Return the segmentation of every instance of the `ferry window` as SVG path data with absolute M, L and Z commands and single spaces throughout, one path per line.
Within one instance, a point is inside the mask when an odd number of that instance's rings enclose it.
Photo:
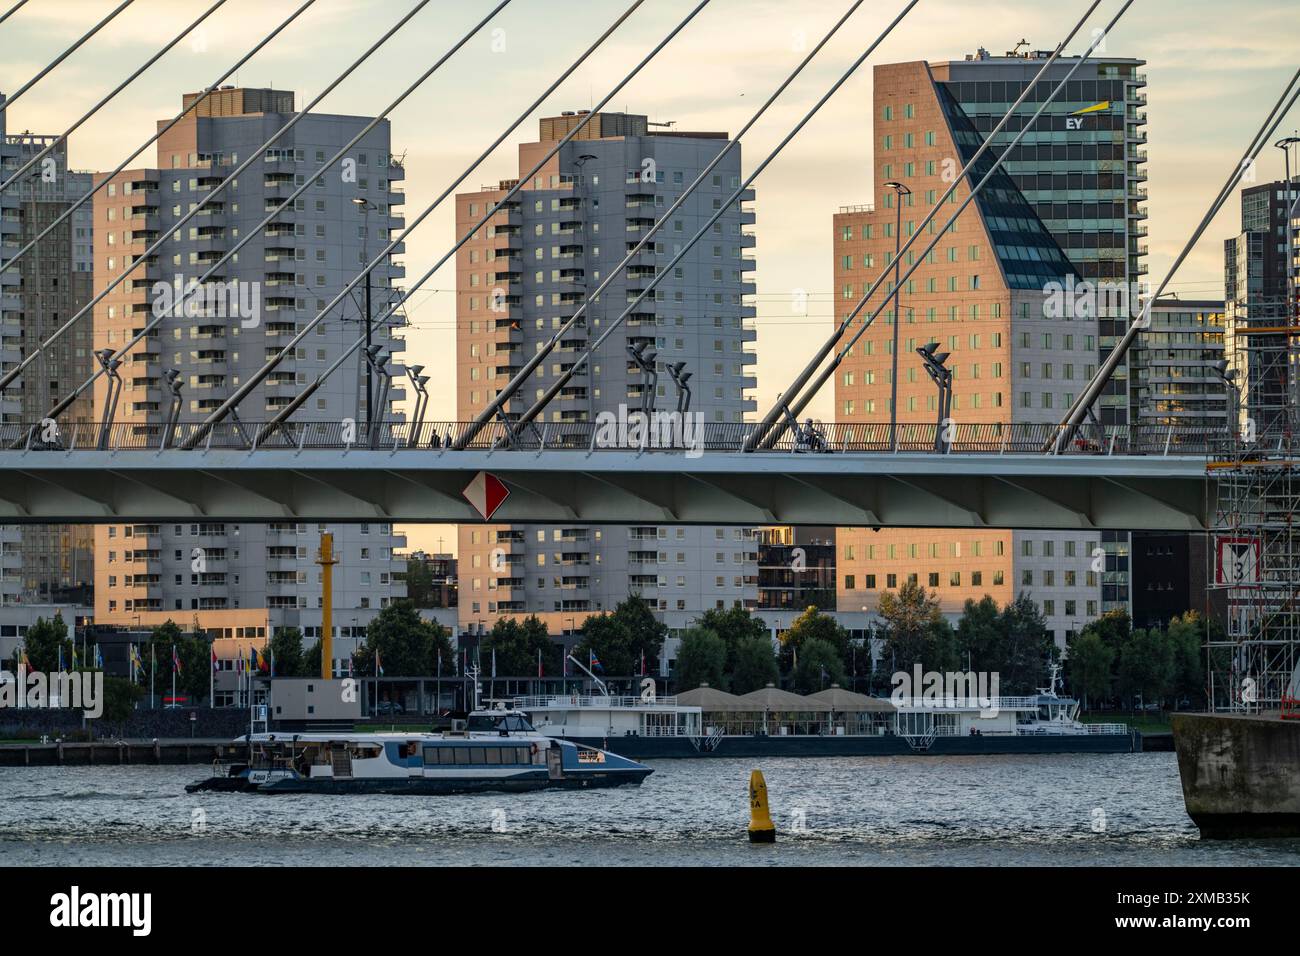
M 453 748 L 455 758 L 454 762 L 458 765 L 463 765 L 471 763 L 469 752 L 470 748 L 464 747 Z
M 531 754 L 528 747 L 518 747 L 516 750 L 516 761 L 517 763 L 526 765 L 531 763 Z
M 486 763 L 490 765 L 498 765 L 502 763 L 502 748 L 498 747 L 490 747 L 486 749 Z
M 423 761 L 425 765 L 436 765 L 439 761 L 439 752 L 440 748 L 428 747 L 423 751 Z
M 455 761 L 454 748 L 448 747 L 440 747 L 436 749 L 438 754 L 437 763 L 444 765 L 454 765 Z
M 484 748 L 477 747 L 468 748 L 470 753 L 469 762 L 474 765 L 483 765 L 485 762 L 485 755 Z

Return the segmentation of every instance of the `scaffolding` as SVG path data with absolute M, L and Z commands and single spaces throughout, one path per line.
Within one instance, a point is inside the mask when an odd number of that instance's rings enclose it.
M 1300 448 L 1294 397 L 1300 328 L 1283 299 L 1252 298 L 1246 310 L 1228 309 L 1225 343 L 1234 373 L 1227 383 L 1234 392 L 1237 428 L 1231 439 L 1208 462 L 1209 489 L 1216 496 L 1213 545 L 1209 550 L 1209 587 L 1221 600 L 1210 602 L 1223 610 L 1222 630 L 1212 630 L 1207 640 L 1210 710 L 1254 713 L 1278 711 L 1284 717 L 1300 718 L 1296 670 L 1300 657 Z

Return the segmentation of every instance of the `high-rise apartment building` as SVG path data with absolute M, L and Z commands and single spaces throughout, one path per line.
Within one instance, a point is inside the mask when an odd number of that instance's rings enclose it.
M 1287 215 L 1297 196 L 1297 186 L 1278 181 L 1249 187 L 1241 191 L 1241 233 L 1225 241 L 1225 355 L 1236 373 L 1235 384 L 1240 391 L 1242 420 L 1250 420 L 1257 435 L 1275 434 L 1286 420 L 1285 412 L 1290 401 L 1288 379 L 1289 327 L 1287 301 Z
M 1130 363 L 1132 370 L 1131 378 L 1137 424 L 1153 427 L 1201 428 L 1217 431 L 1226 428 L 1229 415 L 1229 397 L 1223 379 L 1215 367 L 1224 357 L 1224 302 L 1216 300 L 1190 300 L 1168 297 L 1155 301 L 1149 313 L 1150 324 L 1137 339 Z
M 6 370 L 32 353 L 91 298 L 91 209 L 87 202 L 14 264 L 2 281 L 14 298 L 4 305 L 0 330 Z M 90 174 L 69 170 L 66 145 L 53 136 L 4 133 L 5 115 L 0 112 L 0 178 L 8 179 L 49 148 L 49 152 L 0 195 L 0 263 L 18 252 L 41 235 L 92 187 Z M 44 525 L 1 529 L 3 574 L 0 583 L 4 603 L 49 604 L 88 602 L 93 579 L 93 533 L 88 526 Z M 57 399 L 91 374 L 91 324 L 85 323 L 59 338 L 7 392 L 2 411 L 6 422 L 38 423 Z M 93 410 L 88 395 L 70 407 L 63 419 L 70 427 L 87 426 Z
M 633 113 L 598 113 L 457 255 L 457 414 L 470 421 L 613 271 L 633 246 L 729 142 L 725 132 L 686 132 Z M 553 526 L 465 525 L 459 529 L 460 621 L 468 629 L 490 628 L 498 617 L 539 613 L 556 632 L 575 629 L 587 614 L 611 609 L 631 593 L 639 593 L 660 611 L 669 628 L 683 627 L 702 610 L 719 606 L 753 606 L 757 599 L 757 547 L 752 530 L 726 527 L 589 527 L 576 522 Z M 752 342 L 751 259 L 753 212 L 741 204 L 728 210 L 558 396 L 539 421 L 556 440 L 567 422 L 595 422 L 600 412 L 638 411 L 650 385 L 626 350 L 643 343 L 658 355 L 657 409 L 672 410 L 677 401 L 665 366 L 681 361 L 692 375 L 692 410 L 708 422 L 740 422 L 755 409 Z M 625 308 L 738 186 L 741 178 L 740 148 L 736 146 L 646 247 L 617 277 L 505 410 L 511 417 L 521 414 Z M 521 176 L 582 119 L 582 112 L 541 119 L 538 141 L 518 147 Z M 457 233 L 464 234 L 515 184 L 457 195 Z
M 182 423 L 199 421 L 252 375 L 344 287 L 403 224 L 402 167 L 391 159 L 389 124 L 381 122 L 334 167 L 317 174 L 319 167 L 370 121 L 366 117 L 308 114 L 183 227 L 175 225 L 292 117 L 295 97 L 290 91 L 222 88 L 201 104 L 157 142 L 157 168 L 127 170 L 114 178 L 94 199 L 95 286 L 103 288 L 161 236 L 168 241 L 95 309 L 95 348 L 119 349 L 155 315 L 166 315 L 157 328 L 131 348 L 121 369 L 122 391 L 114 421 L 144 432 L 167 420 L 172 398 L 166 379 L 169 369 L 179 372 Z M 320 568 L 314 563 L 323 527 L 294 524 L 228 524 L 197 522 L 103 526 L 96 531 L 96 621 L 101 624 L 150 624 L 171 618 L 237 637 L 249 627 L 300 626 L 309 637 L 319 633 L 321 614 Z M 386 603 L 405 594 L 393 550 L 405 542 L 388 524 L 332 526 L 339 563 L 334 572 L 334 621 L 342 637 L 354 636 Z M 241 404 L 243 422 L 267 421 L 365 331 L 360 296 L 347 299 Z M 360 359 L 339 369 L 297 415 L 304 420 L 364 419 Z M 169 311 L 168 297 L 197 278 L 304 182 L 311 187 L 208 280 L 202 300 Z M 403 268 L 391 259 L 372 270 L 376 314 L 389 301 Z M 405 347 L 396 324 L 375 328 L 374 341 L 395 354 Z M 101 376 L 95 395 L 97 409 L 106 400 L 107 378 Z M 350 645 L 337 641 L 335 650 L 343 659 Z
M 1096 370 L 1105 342 L 1123 331 L 1128 283 L 1146 267 L 1129 258 L 1131 219 L 1146 213 L 1137 207 L 1139 170 L 1125 166 L 1141 116 L 1129 114 L 1142 80 L 1128 61 L 1100 61 L 1067 85 L 1065 103 L 1053 105 L 899 290 L 898 421 L 935 421 L 938 394 L 915 350 L 936 341 L 954 374 L 953 419 L 964 424 L 1056 423 Z M 846 208 L 834 218 L 836 313 L 841 319 L 864 292 L 873 291 L 872 310 L 894 291 L 892 270 L 874 290 L 869 285 L 886 267 L 1038 68 L 1037 56 L 992 58 L 983 53 L 968 60 L 934 65 L 918 62 L 877 66 L 874 76 L 874 173 L 880 204 Z M 1003 604 L 1024 592 L 1037 601 L 1059 642 L 1110 605 L 1127 601 L 1127 536 L 1104 543 L 1103 535 L 1008 531 L 839 530 L 840 609 L 874 607 L 881 592 L 911 579 L 935 592 L 946 613 L 957 614 L 965 600 L 988 594 Z M 895 309 L 887 306 L 836 374 L 835 413 L 840 421 L 889 421 Z M 941 209 L 900 265 L 910 267 L 951 212 Z M 951 199 L 954 210 L 992 164 L 987 153 Z M 1105 280 L 1124 290 L 1093 297 L 1080 309 L 1080 285 Z M 1111 421 L 1127 420 L 1127 379 L 1121 402 L 1112 402 Z M 1049 88 L 1041 83 L 1023 108 L 1028 112 L 1044 99 Z

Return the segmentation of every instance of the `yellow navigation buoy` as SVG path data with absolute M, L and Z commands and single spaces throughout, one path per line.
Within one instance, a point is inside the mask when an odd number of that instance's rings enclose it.
M 762 772 L 756 769 L 751 772 L 749 787 L 751 818 L 748 830 L 750 843 L 774 843 L 776 838 L 776 830 L 769 811 L 767 788 Z

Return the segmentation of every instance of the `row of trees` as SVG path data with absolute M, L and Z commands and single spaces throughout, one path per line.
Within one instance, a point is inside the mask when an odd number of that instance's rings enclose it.
M 1070 642 L 1066 667 L 1066 674 L 1073 692 L 1081 697 L 1086 707 L 1109 704 L 1129 706 L 1178 703 L 1194 706 L 1205 700 L 1205 669 L 1203 647 L 1207 638 L 1207 623 L 1202 616 L 1190 611 L 1171 621 L 1167 628 L 1133 629 L 1126 611 L 1114 611 L 1085 626 Z
M 870 653 L 831 617 L 812 607 L 795 620 L 774 649 L 767 624 L 745 608 L 709 609 L 683 637 L 676 661 L 676 686 L 679 692 L 706 684 L 740 694 L 777 682 L 806 694 L 836 683 L 887 695 L 892 674 L 920 664 L 925 671 L 969 670 L 998 673 L 1002 695 L 1032 694 L 1041 685 L 1058 650 L 1035 603 L 1023 595 L 1001 608 L 991 597 L 967 601 L 955 627 L 946 621 L 932 592 L 908 582 L 899 591 L 882 594 L 879 607 L 884 668 L 873 670 Z M 1069 643 L 1065 672 L 1071 691 L 1090 706 L 1203 701 L 1206 620 L 1190 611 L 1165 628 L 1133 629 L 1127 614 L 1118 610 L 1089 623 Z M 413 603 L 400 600 L 381 610 L 353 658 L 353 673 L 372 677 L 378 656 L 387 677 L 454 674 L 458 664 L 447 630 L 421 618 Z M 632 595 L 610 613 L 586 617 L 574 654 L 580 662 L 599 661 L 597 672 L 617 676 L 657 673 L 667 631 L 644 599 Z M 203 635 L 185 632 L 171 620 L 155 628 L 139 647 L 146 687 L 152 677 L 160 689 L 171 686 L 173 646 L 181 662 L 176 689 L 196 701 L 208 696 L 211 644 Z M 539 660 L 544 674 L 554 677 L 563 671 L 562 651 L 538 617 L 500 619 L 479 644 L 479 658 L 485 666 L 494 655 L 498 674 L 509 677 L 536 674 Z M 276 677 L 304 677 L 320 674 L 320 641 L 306 648 L 298 628 L 277 628 L 260 663 L 265 674 L 273 659 Z M 43 672 L 73 665 L 73 644 L 64 621 L 59 617 L 37 620 L 23 642 L 32 668 Z M 136 689 L 132 681 L 109 692 L 129 700 Z M 83 669 L 94 665 L 92 648 L 77 660 Z
M 967 602 L 955 629 L 945 618 L 933 593 L 911 582 L 880 597 L 882 653 L 886 667 L 873 670 L 870 653 L 831 617 L 811 607 L 791 624 L 774 652 L 766 625 L 746 610 L 710 611 L 684 637 L 676 666 L 679 691 L 706 683 L 741 694 L 782 680 L 798 692 L 809 693 L 830 685 L 864 682 L 869 691 L 888 694 L 892 673 L 912 670 L 917 663 L 926 671 L 976 670 L 998 673 L 1002 694 L 1029 694 L 1044 683 L 1047 665 L 1057 654 L 1053 639 L 1036 604 L 1023 596 L 1001 608 L 989 597 Z

